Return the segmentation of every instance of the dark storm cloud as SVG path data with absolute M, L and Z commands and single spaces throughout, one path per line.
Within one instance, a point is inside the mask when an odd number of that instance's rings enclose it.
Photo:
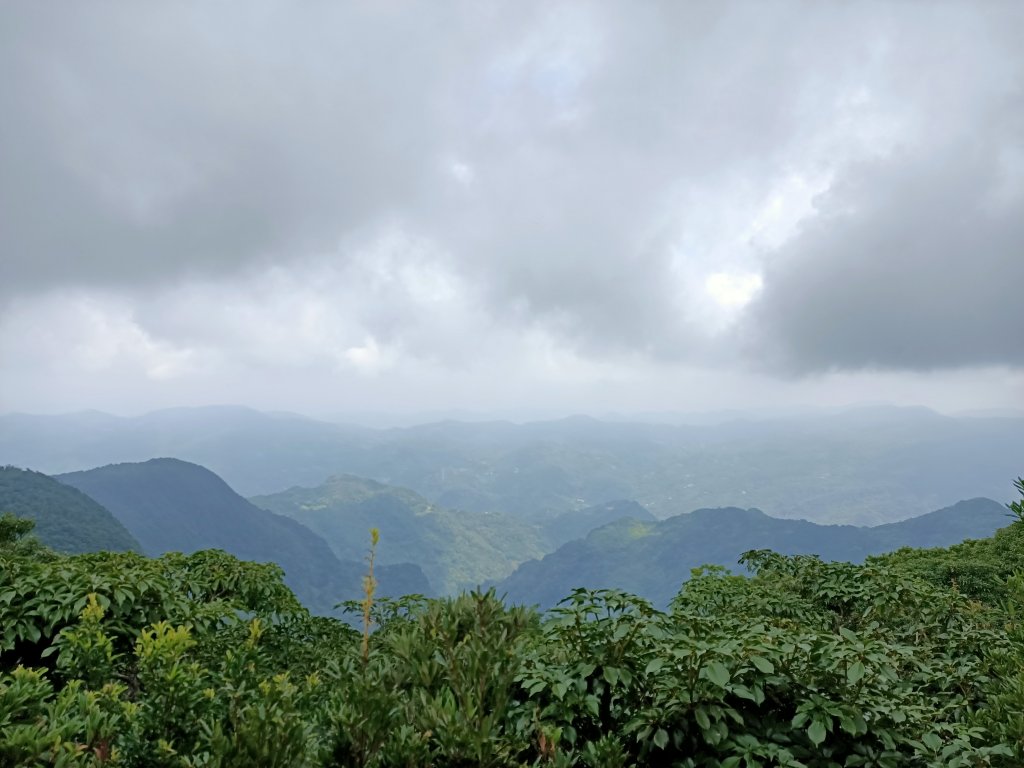
M 750 307 L 747 330 L 762 359 L 779 369 L 799 372 L 866 368 L 925 369 L 993 365 L 1024 366 L 1024 307 L 1019 290 L 1024 283 L 1024 94 L 1015 83 L 995 102 L 957 127 L 952 137 L 944 136 L 947 126 L 937 126 L 916 145 L 904 146 L 883 159 L 861 163 L 847 170 L 818 203 L 818 214 L 796 238 L 773 255 L 766 271 L 764 295 Z M 943 137 L 937 147 L 930 138 L 935 133 Z

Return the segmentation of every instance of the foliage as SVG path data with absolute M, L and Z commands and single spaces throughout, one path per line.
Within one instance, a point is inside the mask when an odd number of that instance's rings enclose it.
M 861 566 L 759 550 L 744 555 L 745 576 L 717 567 L 698 569 L 663 612 L 635 595 L 615 590 L 576 590 L 548 615 L 507 605 L 490 589 L 443 599 L 369 599 L 348 604 L 358 614 L 367 609 L 376 630 L 367 635 L 330 618 L 310 616 L 283 585 L 279 568 L 244 563 L 218 551 L 148 559 L 131 554 L 39 558 L 0 547 L 0 766 L 362 766 L 670 766 L 712 768 L 786 766 L 790 768 L 1018 766 L 1024 758 L 1024 573 L 1012 573 L 986 601 L 918 575 L 909 556 Z M 1020 536 L 1018 520 L 1001 537 Z
M 1015 487 L 1021 495 L 1021 499 L 1013 501 L 1007 504 L 1007 508 L 1011 511 L 1013 517 L 1019 522 L 1024 522 L 1024 478 L 1018 477 L 1014 484 Z
M 117 654 L 127 651 L 145 626 L 164 620 L 206 628 L 232 621 L 242 614 L 271 615 L 295 613 L 303 610 L 291 592 L 281 582 L 281 571 L 277 566 L 242 562 L 222 552 L 211 550 L 188 555 L 170 554 L 153 560 L 134 553 L 104 553 L 47 559 L 0 554 L 0 661 L 6 668 L 18 664 L 33 665 L 42 663 L 58 650 L 64 639 L 61 631 L 72 626 L 94 598 L 104 612 L 103 629 L 111 637 Z
M 1008 599 L 1007 583 L 1017 569 L 1024 567 L 1024 478 L 1018 478 L 1015 484 L 1022 498 L 1007 505 L 1011 513 L 1007 517 L 1017 522 L 998 531 L 991 538 L 966 541 L 948 548 L 918 549 L 904 548 L 890 554 L 868 559 L 870 562 L 896 565 L 906 571 L 935 584 L 954 588 L 967 595 L 991 604 Z
M 35 522 L 31 519 L 18 517 L 11 513 L 5 512 L 0 515 L 0 556 L 5 555 L 9 557 L 13 555 L 24 557 L 46 557 L 48 551 L 33 533 Z

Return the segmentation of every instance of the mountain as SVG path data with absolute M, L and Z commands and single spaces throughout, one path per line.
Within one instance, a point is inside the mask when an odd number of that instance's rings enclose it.
M 361 551 L 361 533 L 372 527 L 379 529 L 381 535 L 376 561 L 385 564 L 411 560 L 421 567 L 432 585 L 443 593 L 452 593 L 507 576 L 520 562 L 543 555 L 546 550 L 542 536 L 535 528 L 509 516 L 452 510 L 432 504 L 415 492 L 348 475 L 340 475 L 315 488 L 296 487 L 277 494 L 253 497 L 251 501 L 257 506 L 299 521 L 324 538 L 340 558 L 357 558 Z
M 904 546 L 947 546 L 967 539 L 986 537 L 1010 522 L 1005 508 L 993 500 L 978 498 L 899 523 L 872 527 L 818 525 L 809 521 L 772 518 L 757 509 L 725 508 L 699 510 L 660 521 L 620 520 L 591 532 L 586 538 L 567 543 L 542 559 L 526 562 L 498 585 L 498 593 L 505 593 L 509 601 L 550 607 L 576 587 L 617 588 L 638 594 L 665 605 L 689 576 L 691 569 L 704 565 L 720 565 L 735 569 L 741 553 L 754 549 L 770 549 L 783 554 L 815 554 L 826 560 L 860 561 L 869 555 L 892 551 Z
M 573 540 L 586 537 L 589 532 L 622 519 L 629 519 L 651 523 L 657 519 L 647 510 L 635 501 L 627 500 L 617 500 L 579 510 L 572 510 L 558 515 L 543 523 L 541 529 L 553 549 Z
M 242 559 L 277 563 L 285 570 L 285 581 L 306 605 L 319 612 L 330 612 L 337 601 L 359 598 L 365 565 L 356 558 L 341 561 L 323 539 L 295 520 L 258 508 L 234 492 L 220 477 L 203 467 L 176 459 L 162 458 L 139 463 L 118 464 L 57 476 L 59 481 L 103 503 L 137 538 L 146 554 L 153 556 L 172 551 L 190 552 L 212 548 L 222 549 Z M 413 566 L 404 565 L 377 569 L 380 595 L 396 595 L 429 591 L 429 585 L 421 571 Z M 354 551 L 364 552 L 369 543 L 369 532 L 365 530 L 351 532 Z
M 117 519 L 111 512 L 83 493 L 38 472 L 5 466 L 0 468 L 0 513 L 7 512 L 35 521 L 34 533 L 43 544 L 59 552 L 71 554 L 101 551 L 142 551 L 141 545 Z
M 872 542 L 870 555 L 890 551 L 903 547 L 911 547 L 917 549 L 952 546 L 968 539 L 988 538 L 998 530 L 1010 524 L 1012 517 L 1005 506 L 987 498 L 977 498 L 958 502 L 951 506 L 923 515 L 898 522 L 862 529 Z
M 180 408 L 125 419 L 92 412 L 62 416 L 0 415 L 0 462 L 34 467 L 50 474 L 114 463 L 171 455 L 209 467 L 245 496 L 274 493 L 293 486 L 314 487 L 331 475 L 350 474 L 410 489 L 441 507 L 479 512 L 498 512 L 542 525 L 555 516 L 620 499 L 633 499 L 660 519 L 699 508 L 757 506 L 772 515 L 808 519 L 820 523 L 881 524 L 924 514 L 951 499 L 1013 496 L 1012 482 L 1024 460 L 1024 419 L 1018 417 L 952 418 L 923 408 L 871 407 L 760 419 L 744 416 L 708 423 L 633 423 L 580 417 L 529 423 L 448 421 L 405 428 L 377 429 L 330 424 L 290 414 L 264 413 L 237 407 Z

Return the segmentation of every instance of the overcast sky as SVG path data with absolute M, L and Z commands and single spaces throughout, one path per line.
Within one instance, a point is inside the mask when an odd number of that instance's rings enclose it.
M 454 409 L 569 412 L 692 410 L 884 402 L 925 404 L 944 410 L 1024 406 L 1024 2 L 940 2 L 465 2 L 47 2 L 13 0 L 0 8 L 0 411 L 58 412 L 92 407 L 124 414 L 173 405 L 232 403 L 312 413 Z

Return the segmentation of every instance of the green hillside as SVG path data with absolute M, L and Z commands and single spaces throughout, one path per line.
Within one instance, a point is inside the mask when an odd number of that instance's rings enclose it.
M 277 563 L 285 570 L 285 581 L 305 604 L 321 612 L 329 612 L 338 601 L 359 597 L 362 576 L 365 569 L 360 555 L 368 547 L 369 525 L 349 531 L 353 557 L 347 560 L 336 557 L 324 540 L 295 520 L 258 508 L 239 496 L 219 477 L 201 466 L 165 457 L 141 463 L 120 464 L 58 476 L 60 482 L 80 490 L 103 503 L 137 538 L 146 554 L 153 556 L 169 552 L 190 553 L 207 549 L 221 549 L 243 560 Z M 429 592 L 429 585 L 418 568 L 404 564 L 378 572 L 381 593 L 392 595 Z
M 652 522 L 657 520 L 651 513 L 635 501 L 627 500 L 617 500 L 579 510 L 572 510 L 553 517 L 542 524 L 541 528 L 547 539 L 552 550 L 570 541 L 586 537 L 591 531 L 622 519 L 629 519 Z
M 550 607 L 575 587 L 624 589 L 647 598 L 664 606 L 689 576 L 692 569 L 705 564 L 735 568 L 741 554 L 749 550 L 769 549 L 786 555 L 815 554 L 826 560 L 859 562 L 868 556 L 910 546 L 950 545 L 967 539 L 988 536 L 1010 522 L 1005 507 L 990 499 L 974 499 L 903 522 L 874 527 L 824 526 L 804 521 L 773 518 L 756 509 L 725 508 L 700 510 L 660 521 L 621 520 L 591 532 L 585 539 L 569 542 L 542 559 L 524 563 L 497 587 L 513 601 Z
M 35 521 L 34 533 L 43 544 L 57 551 L 67 553 L 81 553 L 103 551 L 142 551 L 140 544 L 113 514 L 90 497 L 43 474 L 10 466 L 0 467 L 0 512 L 10 512 L 20 517 Z
M 375 526 L 382 533 L 377 562 L 384 564 L 411 561 L 420 566 L 432 585 L 442 593 L 450 593 L 507 576 L 521 562 L 540 556 L 546 551 L 542 535 L 531 526 L 508 516 L 453 510 L 434 505 L 416 493 L 358 477 L 343 475 L 330 478 L 326 483 L 315 488 L 295 488 L 276 494 L 254 497 L 250 500 L 258 506 L 301 522 L 324 538 L 340 558 L 357 558 L 362 550 L 359 532 Z

